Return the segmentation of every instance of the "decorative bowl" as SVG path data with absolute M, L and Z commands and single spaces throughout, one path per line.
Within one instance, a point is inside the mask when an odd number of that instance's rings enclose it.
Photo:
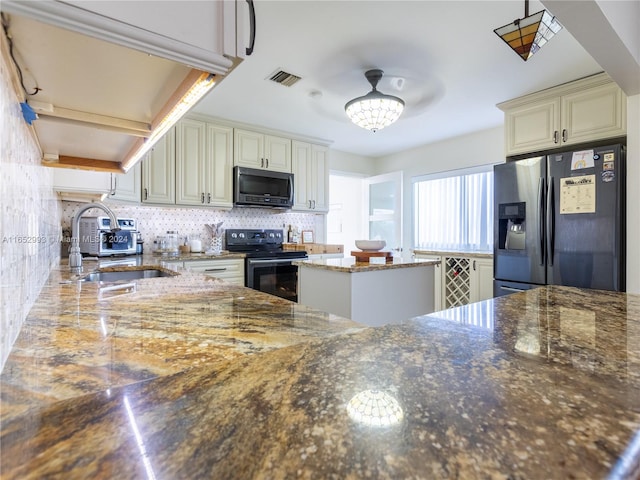
M 386 241 L 382 240 L 356 240 L 355 243 L 356 247 L 363 251 L 378 251 L 386 246 Z

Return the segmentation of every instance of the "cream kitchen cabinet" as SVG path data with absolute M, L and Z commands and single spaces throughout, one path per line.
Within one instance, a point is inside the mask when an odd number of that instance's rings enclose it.
M 291 140 L 287 138 L 281 137 L 240 129 L 234 129 L 234 165 L 237 166 L 286 172 L 291 173 Z
M 191 271 L 203 273 L 208 276 L 222 279 L 226 282 L 234 285 L 245 286 L 244 263 L 244 259 L 216 259 L 208 260 L 190 260 L 184 262 L 184 267 Z
M 113 174 L 106 172 L 64 168 L 57 168 L 53 167 L 53 187 L 60 197 L 65 200 L 85 202 L 104 200 L 113 190 Z
M 626 97 L 622 91 L 606 74 L 603 73 L 499 104 L 498 107 L 505 112 L 505 150 L 507 156 L 529 153 L 626 135 Z
M 130 171 L 125 174 L 113 174 L 113 189 L 107 199 L 117 201 L 139 203 L 141 200 L 141 164 L 139 161 Z
M 324 146 L 293 140 L 292 145 L 292 172 L 294 176 L 294 203 L 293 210 L 325 213 L 329 211 L 328 195 L 329 169 L 328 148 Z
M 71 2 L 59 1 L 28 2 L 13 0 L 3 0 L 3 9 L 10 13 L 20 14 L 70 30 L 191 66 L 198 69 L 216 74 L 226 75 L 234 66 L 232 58 L 243 58 L 248 54 L 247 47 L 253 48 L 256 32 L 250 28 L 255 24 L 255 12 L 252 4 L 241 0 L 210 0 L 190 2 L 187 9 L 180 2 L 154 1 L 131 1 L 125 2 L 78 0 Z
M 232 190 L 232 167 L 233 131 L 231 127 L 220 126 L 193 119 L 186 119 L 178 123 L 176 130 L 176 204 L 183 205 L 220 207 L 229 208 L 233 207 Z
M 432 253 L 419 253 L 414 253 L 415 258 L 439 259 L 441 263 L 434 268 L 435 275 L 434 284 L 434 307 L 436 311 L 467 304 L 488 299 L 493 297 L 493 260 L 485 256 L 461 255 L 443 255 L 437 256 Z
M 175 128 L 172 128 L 164 137 L 157 142 L 151 151 L 142 161 L 142 203 L 151 204 L 175 204 L 175 170 L 176 166 L 175 155 Z

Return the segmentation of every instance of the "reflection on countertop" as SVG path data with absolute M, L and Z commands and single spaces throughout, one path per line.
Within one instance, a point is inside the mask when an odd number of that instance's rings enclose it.
M 339 336 L 316 311 L 306 312 L 317 328 L 307 329 L 294 304 L 260 294 L 249 298 L 244 288 L 202 284 L 190 295 L 187 282 L 176 291 L 166 290 L 169 300 L 164 307 L 150 291 L 135 301 L 117 299 L 118 311 L 101 326 L 100 313 L 108 302 L 87 303 L 95 289 L 72 295 L 62 285 L 65 307 L 44 292 L 50 311 L 43 302 L 31 316 L 19 341 L 32 343 L 33 348 L 19 347 L 13 356 L 14 365 L 53 371 L 62 383 L 65 376 L 97 382 L 93 393 L 81 395 L 80 388 L 21 413 L 17 411 L 3 419 L 1 438 L 3 478 L 303 478 L 639 478 L 640 466 L 640 296 L 562 287 L 545 287 L 412 319 L 400 325 L 361 329 L 338 318 L 335 325 L 349 332 Z M 239 342 L 251 351 L 254 337 L 269 336 L 272 329 L 284 336 L 283 320 L 298 337 L 252 355 L 234 354 L 195 362 L 171 375 L 154 374 L 129 381 L 129 385 L 103 388 L 110 375 L 125 375 L 137 356 L 144 361 L 146 344 L 164 343 L 165 349 L 154 347 L 160 369 L 183 339 L 199 360 L 204 350 L 237 351 Z M 84 338 L 110 336 L 126 340 L 122 345 L 113 340 L 94 350 L 79 348 Z M 101 355 L 114 359 L 124 348 L 126 361 L 83 366 Z M 212 334 L 204 349 L 193 330 Z M 54 356 L 45 349 L 60 336 L 60 349 Z M 251 340 L 229 335 L 238 329 Z M 126 315 L 141 302 L 137 317 Z M 127 330 L 135 325 L 137 334 L 128 339 Z M 167 279 L 150 279 L 149 284 L 159 285 Z M 67 304 L 75 298 L 83 307 Z

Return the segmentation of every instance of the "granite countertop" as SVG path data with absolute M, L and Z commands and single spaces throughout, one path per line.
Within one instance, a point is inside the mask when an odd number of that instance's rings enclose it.
M 362 262 L 357 262 L 354 257 L 346 257 L 344 258 L 298 260 L 291 263 L 300 267 L 304 267 L 328 270 L 340 272 L 355 273 L 404 268 L 423 267 L 437 265 L 441 261 L 428 259 L 415 259 L 409 260 L 398 257 L 394 257 L 392 263 L 385 263 L 385 257 L 372 258 L 372 262 L 368 263 Z
M 413 250 L 414 254 L 426 255 L 443 256 L 464 256 L 478 258 L 484 258 L 489 259 L 493 258 L 493 252 L 462 251 L 464 250 L 448 250 L 444 251 L 438 250 L 426 250 L 416 249 Z
M 223 281 L 171 265 L 176 259 L 150 255 L 139 257 L 108 258 L 84 262 L 84 273 L 72 276 L 66 261 L 52 272 L 27 318 L 0 375 L 0 419 L 5 419 L 35 407 L 42 407 L 58 401 L 183 371 L 195 367 L 232 360 L 254 353 L 360 329 L 361 325 L 338 316 L 318 311 L 248 288 L 230 285 Z M 94 270 L 145 269 L 149 266 L 177 276 L 110 283 L 76 281 Z M 195 259 L 185 256 L 182 260 Z
M 640 296 L 562 287 L 545 287 L 431 314 L 397 325 L 365 329 L 346 323 L 340 336 L 326 327 L 312 332 L 290 315 L 283 318 L 306 333 L 279 348 L 266 348 L 252 355 L 235 354 L 215 361 L 201 361 L 179 371 L 104 389 L 105 378 L 124 374 L 153 342 L 144 333 L 167 331 L 165 343 L 189 337 L 191 329 L 206 329 L 211 318 L 221 334 L 208 341 L 230 351 L 236 347 L 228 330 L 276 330 L 288 304 L 290 313 L 300 308 L 286 301 L 265 296 L 213 281 L 196 286 L 192 282 L 160 292 L 158 282 L 175 279 L 150 279 L 155 288 L 143 289 L 135 302 L 118 297 L 119 316 L 149 299 L 149 315 L 139 314 L 137 322 L 143 324 L 124 346 L 125 365 L 112 361 L 92 378 L 82 363 L 100 353 L 80 348 L 85 337 L 104 337 L 98 313 L 106 307 L 84 283 L 80 295 L 66 291 L 64 309 L 49 291 L 25 325 L 11 361 L 33 371 L 65 364 L 58 376 L 95 381 L 94 393 L 71 393 L 3 418 L 0 458 L 3 478 L 352 478 L 510 478 L 514 479 L 587 478 L 631 479 L 640 477 Z M 127 337 L 126 330 L 109 318 L 112 338 Z M 102 352 L 107 358 L 120 350 L 116 341 L 109 341 Z M 46 347 L 61 336 L 59 353 L 46 352 Z M 362 402 L 375 402 L 379 407 L 366 411 Z M 153 348 L 161 365 L 163 348 Z M 166 295 L 172 300 L 165 307 L 158 301 Z M 73 297 L 83 306 L 68 305 Z M 198 348 L 202 338 L 188 344 Z M 21 343 L 30 338 L 31 350 Z

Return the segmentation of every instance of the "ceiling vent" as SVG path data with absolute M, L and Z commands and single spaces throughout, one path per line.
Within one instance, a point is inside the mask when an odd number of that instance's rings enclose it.
M 272 74 L 267 78 L 274 82 L 288 87 L 292 86 L 300 80 L 301 80 L 301 77 L 295 75 L 279 69 Z

